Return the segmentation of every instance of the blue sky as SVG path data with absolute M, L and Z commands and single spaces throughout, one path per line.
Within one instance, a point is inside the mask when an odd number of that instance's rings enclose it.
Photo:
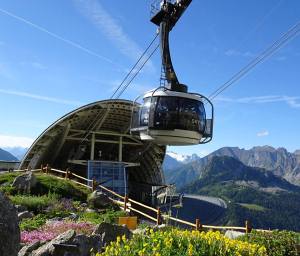
M 154 36 L 156 29 L 149 21 L 149 6 L 151 1 L 51 0 L 0 0 L 0 114 L 1 118 L 0 135 L 0 147 L 9 146 L 27 146 L 46 128 L 58 118 L 77 107 L 98 100 L 107 99 Z M 291 27 L 300 20 L 300 2 L 296 0 L 247 0 L 243 1 L 231 0 L 194 0 L 176 27 L 172 30 L 171 41 L 171 49 L 175 68 L 181 82 L 188 85 L 190 91 L 208 95 L 221 85 Z M 290 152 L 300 148 L 300 84 L 300 38 L 299 36 L 223 93 L 214 101 L 216 114 L 214 139 L 210 144 L 185 147 L 170 147 L 172 151 L 189 154 L 194 153 L 202 155 L 224 146 L 237 146 L 247 148 L 258 145 L 270 145 L 276 147 L 286 147 Z M 137 95 L 158 85 L 160 69 L 160 59 L 158 51 L 128 90 L 121 97 L 133 100 Z

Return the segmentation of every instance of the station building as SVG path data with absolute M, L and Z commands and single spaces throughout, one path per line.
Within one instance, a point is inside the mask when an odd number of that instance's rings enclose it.
M 130 127 L 132 107 L 133 102 L 126 100 L 105 100 L 92 103 L 81 107 L 67 114 L 48 127 L 34 142 L 24 157 L 20 164 L 20 169 L 38 169 L 42 165 L 48 164 L 53 168 L 64 170 L 68 169 L 75 173 L 90 178 L 95 178 L 103 185 L 111 188 L 115 191 L 122 194 L 126 194 L 135 199 L 145 202 L 151 200 L 153 188 L 159 187 L 165 184 L 164 176 L 162 170 L 162 164 L 165 154 L 166 146 L 161 146 L 149 141 L 142 141 L 136 136 L 130 134 Z

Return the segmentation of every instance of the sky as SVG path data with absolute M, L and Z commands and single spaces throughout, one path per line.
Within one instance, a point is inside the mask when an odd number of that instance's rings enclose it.
M 149 21 L 151 1 L 132 0 L 128 1 L 80 0 L 0 0 L 0 147 L 28 147 L 40 133 L 60 117 L 80 106 L 99 100 L 108 99 L 154 36 L 157 28 Z M 180 82 L 188 85 L 189 91 L 209 95 L 258 55 L 300 20 L 300 1 L 296 0 L 226 0 L 194 0 L 171 33 L 170 44 L 173 63 Z M 204 145 L 176 147 L 169 147 L 168 150 L 184 154 L 192 154 L 205 155 L 223 146 L 236 146 L 243 148 L 266 145 L 286 148 L 291 152 L 300 148 L 300 36 L 293 39 L 271 57 L 256 67 L 248 74 L 214 99 L 215 113 L 214 134 L 213 141 Z M 159 85 L 160 67 L 160 58 L 158 50 L 121 98 L 134 100 L 138 95 Z

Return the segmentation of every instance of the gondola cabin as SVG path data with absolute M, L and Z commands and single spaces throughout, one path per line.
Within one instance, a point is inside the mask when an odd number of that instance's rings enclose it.
M 161 88 L 149 92 L 144 95 L 142 104 L 135 103 L 133 110 L 131 128 L 131 133 L 138 135 L 143 140 L 154 140 L 156 144 L 167 145 L 190 145 L 208 143 L 212 137 L 213 106 L 207 98 L 199 94 L 188 93 L 172 91 L 165 88 Z M 209 109 L 209 114 L 207 118 L 208 109 Z

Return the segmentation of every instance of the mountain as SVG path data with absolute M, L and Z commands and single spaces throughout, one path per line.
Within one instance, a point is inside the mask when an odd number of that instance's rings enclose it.
M 199 157 L 189 162 L 188 161 L 181 164 L 174 168 L 164 168 L 166 181 L 169 183 L 175 183 L 178 188 L 186 185 L 194 179 L 200 177 L 203 169 L 214 156 L 230 156 L 240 161 L 247 166 L 263 168 L 270 171 L 276 175 L 285 179 L 293 184 L 300 185 L 300 151 L 296 151 L 293 153 L 288 152 L 285 148 L 280 148 L 276 149 L 267 145 L 262 147 L 254 147 L 251 149 L 247 150 L 236 147 L 224 147 L 217 150 L 205 157 L 201 158 Z
M 250 167 L 245 165 L 241 162 L 233 157 L 223 156 L 213 156 L 209 161 L 201 173 L 200 177 L 196 180 L 182 189 L 186 192 L 191 193 L 197 192 L 197 189 L 213 184 L 234 184 L 240 186 L 253 188 L 257 190 L 262 191 L 269 193 L 274 193 L 282 191 L 293 192 L 300 192 L 300 187 L 292 184 L 282 178 L 277 176 L 270 171 L 261 168 L 255 167 Z
M 214 156 L 230 156 L 235 158 L 241 161 L 246 165 L 254 167 L 258 167 L 266 169 L 271 171 L 278 176 L 282 177 L 292 183 L 300 185 L 300 158 L 299 154 L 292 153 L 288 152 L 285 148 L 280 148 L 276 149 L 267 145 L 262 147 L 253 147 L 252 149 L 248 150 L 236 148 L 230 148 L 226 147 L 218 150 L 213 153 Z
M 18 159 L 10 153 L 0 148 L 0 162 L 1 160 L 4 161 L 18 161 Z
M 244 220 L 250 220 L 254 227 L 267 229 L 269 228 L 288 229 L 298 231 L 300 230 L 300 187 L 292 184 L 282 178 L 275 175 L 270 171 L 256 167 L 250 167 L 245 165 L 240 161 L 232 157 L 224 156 L 215 156 L 210 159 L 201 173 L 200 177 L 188 185 L 181 188 L 181 192 L 218 197 L 226 201 L 228 208 L 225 215 L 219 221 L 220 224 L 227 225 L 244 225 Z
M 4 147 L 3 149 L 8 152 L 15 156 L 18 160 L 22 160 L 28 149 L 29 148 L 19 147 Z
M 183 186 L 191 182 L 198 177 L 197 162 L 201 159 L 198 155 L 194 154 L 190 156 L 186 155 L 183 155 L 172 152 L 167 152 L 163 164 L 163 168 L 167 183 L 171 184 L 175 183 L 177 187 Z M 178 170 L 176 171 L 174 173 L 174 170 Z

